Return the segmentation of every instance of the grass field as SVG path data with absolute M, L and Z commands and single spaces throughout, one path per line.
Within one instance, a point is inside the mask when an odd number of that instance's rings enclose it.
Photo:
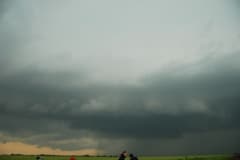
M 222 155 L 207 155 L 203 156 L 186 156 L 188 157 L 182 156 L 171 156 L 153 157 L 139 157 L 139 160 L 229 160 L 230 158 L 230 156 Z M 20 156 L 0 155 L 0 160 L 35 160 L 36 158 L 36 156 Z M 119 158 L 115 157 L 89 157 L 75 156 L 76 160 L 116 160 Z M 43 156 L 41 157 L 45 160 L 68 160 L 69 158 L 69 156 Z

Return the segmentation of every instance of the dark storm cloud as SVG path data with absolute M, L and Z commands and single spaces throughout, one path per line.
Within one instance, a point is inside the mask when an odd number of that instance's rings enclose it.
M 71 86 L 65 86 L 65 79 L 72 78 L 71 75 L 62 74 L 41 74 L 37 72 L 22 73 L 13 77 L 5 78 L 1 79 L 1 125 L 3 130 L 16 131 L 21 129 L 26 130 L 34 130 L 40 128 L 44 130 L 45 121 L 63 121 L 71 128 L 76 130 L 80 129 L 89 130 L 100 134 L 104 136 L 121 137 L 157 138 L 176 137 L 182 136 L 185 133 L 221 130 L 239 129 L 239 118 L 240 90 L 239 86 L 240 78 L 239 69 L 235 61 L 239 56 L 235 54 L 231 57 L 226 58 L 218 64 L 210 65 L 208 71 L 195 75 L 180 76 L 172 74 L 165 75 L 165 77 L 157 76 L 157 78 L 151 77 L 151 82 L 146 80 L 145 84 L 139 87 L 111 86 L 87 86 L 80 88 L 71 88 Z M 159 103 L 147 104 L 153 99 Z M 91 100 L 96 100 L 95 104 L 91 104 Z M 6 120 L 10 123 L 5 124 Z M 100 97 L 108 97 L 106 99 Z M 53 85 L 52 81 L 56 82 Z
M 160 77 L 140 89 L 133 89 L 128 92 L 122 93 L 123 98 L 122 110 L 118 111 L 118 113 L 98 113 L 96 116 L 95 113 L 89 114 L 93 117 L 87 116 L 89 118 L 83 119 L 79 118 L 72 126 L 81 128 L 85 124 L 87 128 L 101 131 L 115 135 L 138 137 L 163 137 L 180 136 L 186 132 L 199 132 L 212 130 L 233 129 L 239 129 L 240 125 L 238 123 L 239 119 L 238 115 L 240 111 L 238 107 L 240 103 L 239 98 L 240 93 L 239 82 L 240 78 L 239 67 L 236 60 L 240 57 L 236 54 L 235 54 L 220 60 L 219 64 L 204 64 L 204 66 L 209 65 L 209 69 L 203 73 L 195 75 L 181 76 L 179 77 L 171 74 L 167 75 L 163 78 Z M 144 103 L 153 97 L 161 102 L 152 108 L 152 112 L 146 109 L 149 107 Z M 205 110 L 201 110 L 200 105 L 205 105 Z M 193 103 L 188 104 L 191 99 L 196 99 Z M 198 104 L 198 100 L 204 103 L 205 104 Z M 164 110 L 170 108 L 173 108 L 166 112 Z M 116 130 L 112 128 L 116 126 Z M 181 112 L 176 111 L 180 109 Z
M 150 142 L 155 140 L 174 139 L 182 138 L 187 134 L 197 134 L 227 130 L 233 131 L 240 129 L 239 121 L 240 87 L 240 67 L 238 63 L 239 53 L 235 53 L 218 59 L 206 59 L 196 64 L 165 73 L 161 73 L 146 77 L 139 86 L 123 85 L 90 84 L 84 85 L 88 75 L 84 73 L 76 76 L 76 73 L 43 71 L 36 69 L 27 69 L 9 74 L 1 74 L 0 79 L 0 122 L 1 132 L 16 137 L 25 137 L 27 135 L 49 134 L 54 133 L 58 130 L 62 133 L 68 133 L 63 135 L 49 136 L 24 140 L 27 142 L 35 144 L 71 149 L 81 148 L 81 145 L 75 144 L 70 147 L 68 143 L 64 145 L 62 144 L 50 143 L 49 139 L 58 141 L 60 139 L 80 138 L 93 133 L 93 137 L 107 137 L 111 140 L 122 138 L 131 139 L 141 139 L 143 144 L 129 141 L 125 143 L 133 150 L 140 152 L 141 146 L 146 143 L 153 146 L 157 146 L 156 142 Z M 158 152 L 152 148 L 141 153 L 149 154 Z M 74 84 L 73 79 L 78 79 L 81 85 L 77 86 Z M 108 148 L 100 145 L 101 149 L 106 148 L 110 151 L 112 150 Z M 59 124 L 64 124 L 63 128 L 58 128 Z M 192 74 L 191 70 L 199 70 Z M 89 131 L 79 134 L 75 132 Z M 240 145 L 237 143 L 235 149 Z
M 47 145 L 58 148 L 69 149 L 89 148 L 94 147 L 106 150 L 111 154 L 122 148 L 114 147 L 111 143 L 126 143 L 123 146 L 142 154 L 158 154 L 160 149 L 165 154 L 171 154 L 173 147 L 177 154 L 190 153 L 197 153 L 197 149 L 206 152 L 230 152 L 240 147 L 239 141 L 240 87 L 240 77 L 239 52 L 228 54 L 214 58 L 208 57 L 195 64 L 180 66 L 176 69 L 170 69 L 163 73 L 156 73 L 146 76 L 141 80 L 139 85 L 119 84 L 120 85 L 101 83 L 93 79 L 83 67 L 76 71 L 55 70 L 46 68 L 42 69 L 34 65 L 23 67 L 18 61 L 26 59 L 23 45 L 28 44 L 29 32 L 25 29 L 9 27 L 7 22 L 13 22 L 16 18 L 4 18 L 11 4 L 6 1 L 0 1 L 0 47 L 0 132 L 7 136 L 0 141 L 11 141 L 12 136 L 18 140 L 43 146 Z M 87 143 L 81 139 L 88 137 L 101 144 Z M 213 142 L 212 146 L 200 145 L 196 139 L 200 139 L 204 142 Z M 74 143 L 75 139 L 80 139 L 80 143 Z M 225 144 L 230 149 L 224 149 Z M 229 141 L 221 140 L 229 138 Z M 223 145 L 222 149 L 217 147 Z M 70 142 L 61 142 L 65 140 Z M 181 148 L 186 145 L 185 149 Z M 112 77 L 104 77 L 107 79 Z

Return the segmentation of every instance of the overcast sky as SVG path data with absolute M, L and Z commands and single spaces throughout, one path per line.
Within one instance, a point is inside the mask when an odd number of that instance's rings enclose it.
M 240 144 L 240 31 L 240 3 L 236 0 L 203 0 L 199 1 L 187 0 L 123 0 L 119 1 L 105 0 L 75 0 L 29 0 L 13 1 L 1 0 L 0 5 L 0 153 L 20 152 L 24 153 L 89 154 L 119 154 L 123 149 L 141 155 L 207 154 L 239 152 Z M 17 147 L 25 150 L 13 149 Z

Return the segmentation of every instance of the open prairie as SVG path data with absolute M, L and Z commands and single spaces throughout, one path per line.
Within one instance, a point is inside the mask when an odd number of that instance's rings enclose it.
M 199 156 L 195 155 L 197 156 L 159 156 L 143 157 L 139 157 L 139 160 L 228 160 L 230 156 L 224 155 L 204 155 Z M 6 155 L 2 155 L 1 157 L 0 155 L 0 160 L 34 160 L 37 158 L 34 156 L 16 156 Z M 75 156 L 76 160 L 116 160 L 119 158 L 115 157 L 89 157 Z M 69 156 L 42 156 L 43 160 L 68 160 L 69 158 Z

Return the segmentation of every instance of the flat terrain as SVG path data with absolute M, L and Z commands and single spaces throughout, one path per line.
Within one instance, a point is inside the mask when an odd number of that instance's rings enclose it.
M 231 156 L 221 155 L 206 155 L 204 156 L 186 156 L 188 157 L 180 156 L 171 156 L 153 157 L 139 157 L 139 160 L 227 160 L 231 159 L 229 157 Z M 16 156 L 4 155 L 0 155 L 0 160 L 35 160 L 36 158 L 36 156 Z M 89 157 L 75 156 L 76 160 L 116 160 L 119 158 L 115 157 Z M 41 157 L 45 160 L 68 160 L 69 158 L 69 156 L 43 156 Z M 128 160 L 127 158 L 126 160 Z

